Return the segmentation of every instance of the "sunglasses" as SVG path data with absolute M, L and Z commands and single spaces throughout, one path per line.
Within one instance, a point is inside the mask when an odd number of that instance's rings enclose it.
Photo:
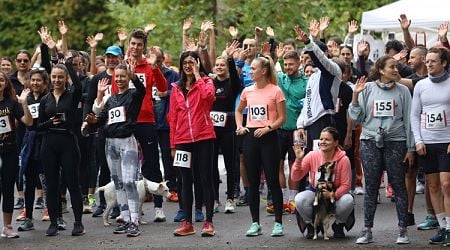
M 16 62 L 21 63 L 28 63 L 29 61 L 29 59 L 16 59 Z

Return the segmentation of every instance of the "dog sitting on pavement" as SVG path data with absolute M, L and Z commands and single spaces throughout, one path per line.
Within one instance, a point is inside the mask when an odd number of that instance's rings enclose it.
M 333 185 L 333 178 L 334 170 L 336 163 L 334 162 L 327 162 L 319 167 L 320 176 L 316 183 L 314 203 L 313 202 L 314 233 L 313 240 L 317 240 L 317 233 L 321 224 L 323 228 L 323 235 L 325 240 L 329 240 L 328 233 L 329 226 L 331 225 L 332 220 L 335 216 L 334 201 L 335 203 L 335 189 Z M 325 198 L 322 192 L 327 191 L 330 193 L 330 197 Z
M 148 223 L 142 220 L 142 208 L 145 201 L 147 193 L 164 196 L 164 197 L 169 198 L 171 195 L 167 186 L 166 182 L 156 183 L 143 178 L 142 180 L 136 181 L 136 184 L 139 197 L 139 205 L 138 209 L 139 219 L 139 224 L 146 224 Z M 109 226 L 110 224 L 108 217 L 111 209 L 117 205 L 116 194 L 115 186 L 113 180 L 111 182 L 104 186 L 98 188 L 97 192 L 103 191 L 105 198 L 107 206 L 103 214 L 103 222 L 104 226 Z

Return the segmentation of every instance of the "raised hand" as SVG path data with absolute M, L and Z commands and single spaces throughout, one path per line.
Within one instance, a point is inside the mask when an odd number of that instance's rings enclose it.
M 261 54 L 265 55 L 266 56 L 270 56 L 270 50 L 271 46 L 270 44 L 266 42 L 267 43 L 263 43 L 261 46 Z
M 315 38 L 316 38 L 320 31 L 320 24 L 316 19 L 312 19 L 310 22 L 309 26 L 309 30 L 312 37 Z
M 107 90 L 109 85 L 108 84 L 109 81 L 108 78 L 102 78 L 102 79 L 98 81 L 98 89 L 97 91 L 104 94 L 106 90 Z
M 24 88 L 26 89 L 22 89 L 24 90 L 22 91 L 20 96 L 18 96 L 18 102 L 22 104 L 26 103 L 27 101 L 27 96 L 30 92 L 30 89 L 28 88 Z
M 283 43 L 279 43 L 276 48 L 276 54 L 277 58 L 282 58 L 284 56 L 285 52 L 284 45 Z
M 43 43 L 47 45 L 47 46 L 50 50 L 54 49 L 57 45 L 53 39 L 50 35 L 48 35 L 44 38 Z
M 441 42 L 443 42 L 447 41 L 448 24 L 448 22 L 445 22 L 441 24 L 440 25 L 438 29 L 438 35 Z
M 192 20 L 191 18 L 187 18 L 184 20 L 183 27 L 183 31 L 187 31 L 191 28 L 192 24 Z
M 348 24 L 348 32 L 349 34 L 353 34 L 357 32 L 358 28 L 358 24 L 356 20 L 351 20 Z
M 296 34 L 296 40 L 298 40 L 305 43 L 308 43 L 309 39 L 306 33 L 297 25 L 294 28 L 294 30 Z
M 226 50 L 226 53 L 228 57 L 229 58 L 233 58 L 234 53 L 238 50 L 239 46 L 239 42 L 235 40 L 234 40 L 231 45 L 227 46 L 225 52 Z
M 327 29 L 329 25 L 329 17 L 327 16 L 320 18 L 319 25 L 319 31 L 323 31 Z
M 202 22 L 201 26 L 201 30 L 207 32 L 205 31 L 210 31 L 214 29 L 214 23 L 210 21 L 206 20 Z
M 270 38 L 274 38 L 275 35 L 273 30 L 269 25 L 266 29 L 266 35 L 270 37 Z
M 37 31 L 40 36 L 42 42 L 44 42 L 46 37 L 51 35 L 51 33 L 46 26 L 43 26 Z
M 144 28 L 144 31 L 147 33 L 153 30 L 154 30 L 154 29 L 156 26 L 156 24 L 152 23 L 151 24 L 147 24 Z
M 260 27 L 256 26 L 255 29 L 255 36 L 257 37 L 261 37 L 263 29 Z
M 358 79 L 357 80 L 355 84 L 354 92 L 358 93 L 358 94 L 363 91 L 366 87 L 367 78 L 364 76 L 363 76 Z
M 367 47 L 369 46 L 367 41 L 363 40 L 360 40 L 358 43 L 357 51 L 358 55 L 363 55 L 364 51 L 369 48 Z
M 125 28 L 119 28 L 117 32 L 118 38 L 120 42 L 123 42 L 127 40 L 128 36 L 127 31 L 126 32 Z
M 58 29 L 61 35 L 64 36 L 66 33 L 67 35 L 68 29 L 67 24 L 66 26 L 64 20 L 59 20 L 58 23 Z
M 233 39 L 237 39 L 238 33 L 238 29 L 236 27 L 232 26 L 231 25 L 228 29 L 229 32 Z
M 207 36 L 206 31 L 201 30 L 199 34 L 199 36 L 197 46 L 201 48 L 205 48 L 206 46 L 207 40 Z
M 334 57 L 339 57 L 340 55 L 340 45 L 338 44 L 334 41 L 332 41 L 331 44 L 331 48 L 330 52 L 333 58 Z
M 98 43 L 96 39 L 91 35 L 86 38 L 86 42 L 90 47 L 91 48 L 96 48 L 96 47 Z
M 192 38 L 187 38 L 185 41 L 185 47 L 186 51 L 197 51 L 198 49 L 197 45 L 196 44 L 194 39 Z
M 305 148 L 302 148 L 300 144 L 294 144 L 292 147 L 297 159 L 302 159 L 304 157 L 305 153 Z
M 104 35 L 102 34 L 104 33 L 97 33 L 94 38 L 97 42 L 102 40 Z
M 399 53 L 398 53 L 393 56 L 393 58 L 397 61 L 398 61 L 406 57 L 408 52 L 406 49 L 401 50 Z
M 398 20 L 400 23 L 401 28 L 404 30 L 408 30 L 410 26 L 411 22 L 411 20 L 408 20 L 405 14 L 401 14 L 399 19 Z

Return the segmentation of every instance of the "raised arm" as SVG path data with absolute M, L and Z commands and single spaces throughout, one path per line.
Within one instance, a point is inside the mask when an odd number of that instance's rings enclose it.
M 61 35 L 62 44 L 61 47 L 61 51 L 65 56 L 68 51 L 68 43 L 67 36 L 68 28 L 64 21 L 65 20 L 59 20 L 58 23 L 58 29 Z
M 348 33 L 344 40 L 344 44 L 347 45 L 349 45 L 353 47 L 354 38 L 354 34 L 358 31 L 358 24 L 356 20 L 351 20 L 348 24 Z
M 413 39 L 409 30 L 409 28 L 411 24 L 411 20 L 408 19 L 405 14 L 401 14 L 398 20 L 400 23 L 401 28 L 403 33 L 405 43 L 409 50 L 410 50 L 415 47 L 415 43 Z
M 441 24 L 438 29 L 438 33 L 439 39 L 443 46 L 447 48 L 448 49 L 450 49 L 450 45 L 448 40 L 447 38 L 448 26 L 448 22 L 445 22 Z
M 188 32 L 192 25 L 192 19 L 189 17 L 184 20 L 182 28 L 183 33 L 182 34 L 182 51 L 187 51 L 186 44 L 189 38 L 188 33 Z
M 206 45 L 207 39 L 207 35 L 205 31 L 201 30 L 199 34 L 198 45 L 199 55 L 202 61 L 205 71 L 209 73 L 210 72 L 212 72 L 212 64 L 210 60 L 210 57 L 208 53 L 208 49 Z
M 214 23 L 210 21 L 205 20 L 202 24 L 201 26 L 201 30 L 202 30 L 205 32 L 209 32 L 209 57 L 211 65 L 214 65 L 215 63 L 216 53 L 215 38 Z
M 103 38 L 103 33 L 98 33 L 94 36 L 96 37 L 90 36 L 89 35 L 86 39 L 86 43 L 89 45 L 90 49 L 90 68 L 89 72 L 91 76 L 95 75 L 97 73 L 96 60 L 96 49 L 98 42 L 102 40 Z

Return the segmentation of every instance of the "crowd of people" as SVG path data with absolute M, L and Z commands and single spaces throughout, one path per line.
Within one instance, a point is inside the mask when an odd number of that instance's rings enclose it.
M 142 178 L 159 183 L 165 180 L 171 194 L 168 200 L 180 204 L 173 221 L 182 223 L 174 231 L 175 237 L 195 234 L 194 221 L 203 221 L 201 236 L 210 237 L 216 234 L 213 218 L 215 212 L 235 213 L 236 206 L 250 206 L 251 224 L 245 235 L 251 237 L 261 235 L 260 195 L 265 183 L 267 187 L 266 212 L 275 215 L 271 236 L 283 236 L 283 213 L 296 213 L 301 231 L 307 230 L 305 237 L 312 240 L 314 234 L 315 192 L 320 191 L 325 199 L 336 199 L 327 211 L 337 216 L 332 226 L 335 238 L 342 238 L 354 225 L 354 196 L 364 195 L 364 227 L 356 241 L 357 245 L 373 242 L 372 229 L 381 186 L 386 186 L 386 195 L 395 202 L 398 219 L 397 244 L 410 244 L 407 228 L 416 224 L 413 211 L 415 194 L 424 189 L 428 215 L 417 229 L 437 229 L 437 234 L 428 240 L 430 244 L 450 245 L 450 99 L 448 22 L 438 26 L 439 41 L 428 49 L 425 45 L 415 43 L 409 31 L 410 21 L 403 13 L 399 19 L 405 41 L 389 40 L 385 46 L 385 54 L 374 61 L 370 59 L 370 43 L 362 39 L 353 46 L 354 35 L 358 29 L 357 21 L 348 22 L 348 34 L 343 41 L 338 37 L 325 38 L 329 17 L 310 21 L 308 34 L 298 26 L 294 28 L 296 37 L 276 42 L 274 30 L 269 26 L 265 31 L 268 41 L 263 41 L 263 28 L 255 27 L 255 36 L 239 40 L 237 27 L 228 28 L 232 39 L 222 51 L 216 52 L 214 23 L 207 21 L 202 22 L 197 40 L 190 33 L 193 23 L 189 18 L 183 22 L 182 48 L 177 66 L 172 66 L 172 56 L 157 45 L 148 45 L 147 37 L 156 25 L 135 29 L 128 34 L 123 28 L 118 31 L 119 44 L 109 46 L 103 54 L 97 55 L 97 46 L 104 34 L 87 37 L 88 52 L 69 49 L 68 26 L 61 20 L 57 25 L 62 40 L 57 41 L 45 26 L 38 31 L 41 41 L 32 56 L 27 50 L 19 50 L 13 60 L 2 56 L 0 71 L 0 126 L 1 186 L 3 221 L 2 238 L 16 238 L 20 236 L 12 226 L 14 208 L 21 211 L 15 220 L 22 221 L 17 231 L 34 230 L 33 208 L 43 209 L 43 221 L 51 221 L 45 235 L 54 236 L 67 227 L 62 215 L 67 211 L 66 190 L 69 190 L 75 221 L 71 235 L 80 236 L 86 233 L 82 220 L 83 214 L 102 215 L 106 207 L 104 192 L 95 197 L 95 188 L 114 182 L 117 204 L 110 215 L 119 222 L 112 232 L 130 237 L 139 236 L 139 195 L 135 182 Z M 334 190 L 316 190 L 322 181 L 319 167 L 326 163 L 335 164 L 332 181 Z M 220 177 L 218 163 L 221 152 L 226 170 L 226 201 L 223 207 L 219 193 Z M 153 195 L 155 222 L 164 222 L 163 196 Z M 16 184 L 19 197 L 14 205 Z M 285 175 L 286 156 L 289 175 Z

